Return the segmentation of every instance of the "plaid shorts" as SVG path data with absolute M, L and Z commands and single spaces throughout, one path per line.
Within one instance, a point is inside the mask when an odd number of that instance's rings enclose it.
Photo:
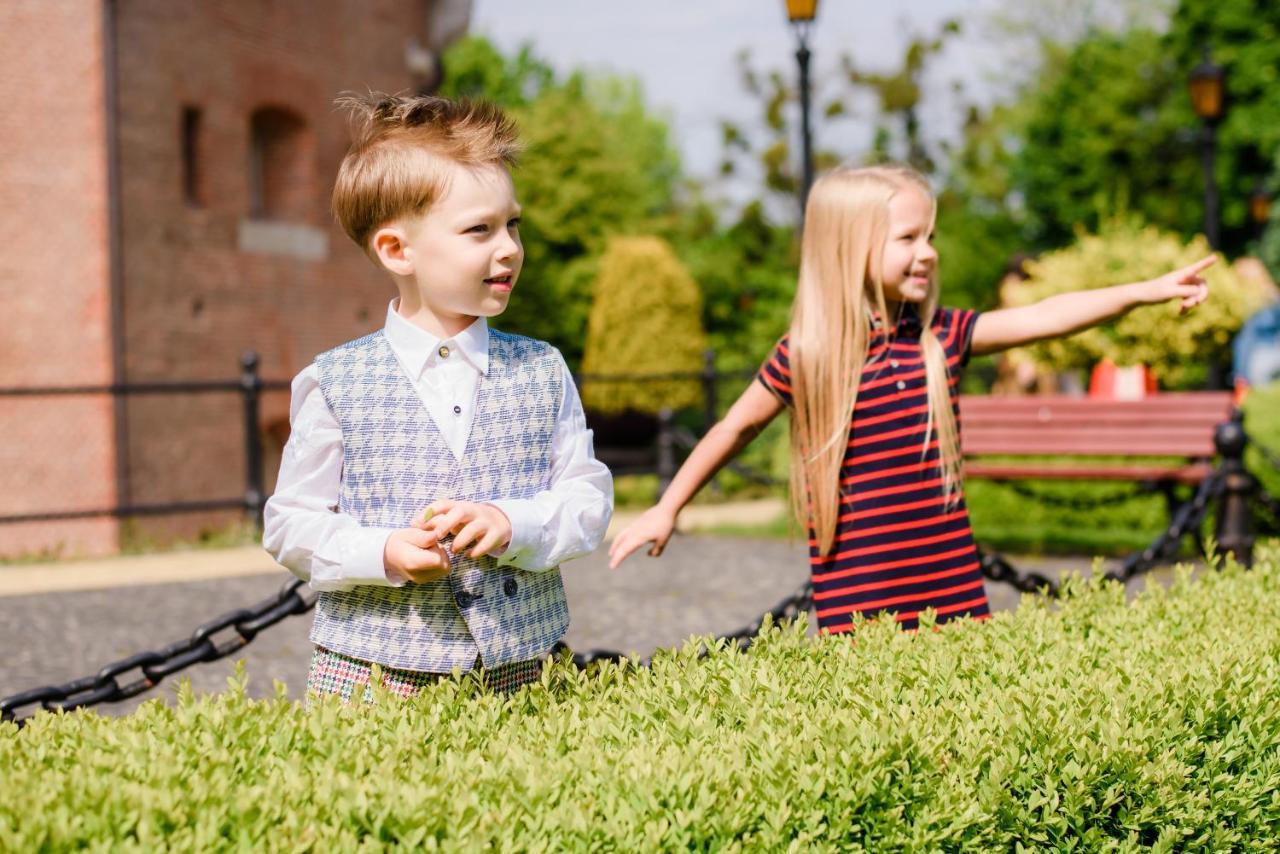
M 350 702 L 357 688 L 363 687 L 363 702 L 372 702 L 373 694 L 370 686 L 372 663 L 350 657 L 316 645 L 308 675 L 306 692 L 308 697 L 319 695 L 340 695 L 344 702 Z M 504 664 L 491 669 L 483 669 L 478 660 L 476 667 L 487 688 L 496 693 L 511 694 L 524 685 L 536 682 L 541 678 L 542 662 L 537 659 Z M 381 667 L 381 684 L 393 693 L 406 698 L 415 695 L 421 688 L 452 676 L 446 673 L 433 673 Z

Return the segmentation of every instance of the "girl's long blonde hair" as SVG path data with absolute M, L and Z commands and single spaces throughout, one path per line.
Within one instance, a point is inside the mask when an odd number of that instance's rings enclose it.
M 886 335 L 894 334 L 894 318 L 889 317 L 882 282 L 881 259 L 888 233 L 889 201 L 897 193 L 912 186 L 933 197 L 923 176 L 901 165 L 860 168 L 841 167 L 823 176 L 812 186 L 806 207 L 799 279 L 789 336 L 789 359 L 794 406 L 791 423 L 792 503 L 799 520 L 810 519 L 821 554 L 832 553 L 841 506 L 840 472 L 850 436 L 850 424 L 871 339 L 874 310 L 882 320 Z M 933 435 L 938 441 L 945 493 L 954 502 L 959 496 L 961 458 L 956 420 L 952 409 L 946 355 L 931 326 L 939 302 L 936 272 L 931 278 L 927 299 L 919 308 L 922 352 L 926 369 L 928 412 L 922 454 L 927 454 Z

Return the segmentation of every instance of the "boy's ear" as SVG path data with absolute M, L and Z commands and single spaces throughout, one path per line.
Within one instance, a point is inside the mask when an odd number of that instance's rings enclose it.
M 414 268 L 412 252 L 409 246 L 406 233 L 402 229 L 392 224 L 378 229 L 371 238 L 371 246 L 375 255 L 381 264 L 392 273 L 403 276 L 413 275 Z

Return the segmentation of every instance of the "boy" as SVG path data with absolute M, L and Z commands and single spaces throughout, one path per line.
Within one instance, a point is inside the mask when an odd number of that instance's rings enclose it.
M 568 611 L 557 564 L 597 549 L 612 514 L 612 482 L 608 470 L 596 460 L 576 389 L 561 355 L 547 343 L 490 330 L 486 319 L 504 312 L 521 270 L 520 213 L 510 176 L 518 148 L 514 124 L 495 107 L 434 98 L 377 95 L 343 100 L 356 119 L 354 142 L 342 162 L 333 195 L 334 212 L 348 234 L 394 281 L 398 290 L 382 330 L 323 353 L 292 382 L 291 437 L 284 451 L 277 488 L 265 509 L 264 546 L 276 559 L 320 591 L 311 639 L 316 645 L 307 693 L 338 694 L 348 701 L 359 687 L 368 699 L 372 663 L 382 665 L 383 683 L 405 697 L 445 674 L 478 668 L 492 689 L 509 692 L 540 677 L 539 656 L 549 651 L 568 627 Z

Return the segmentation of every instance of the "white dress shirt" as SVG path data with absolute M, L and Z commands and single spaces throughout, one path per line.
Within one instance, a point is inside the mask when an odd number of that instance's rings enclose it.
M 360 584 L 400 586 L 408 580 L 383 566 L 385 540 L 396 529 L 363 527 L 352 517 L 337 511 L 343 458 L 341 429 L 319 390 L 317 369 L 313 362 L 293 379 L 290 417 L 291 434 L 284 450 L 276 490 L 264 507 L 264 547 L 278 561 L 317 590 L 344 590 Z M 513 527 L 510 544 L 498 559 L 499 564 L 531 571 L 547 570 L 598 548 L 612 515 L 613 487 L 609 469 L 594 458 L 592 439 L 571 374 L 560 357 L 563 392 L 554 429 L 549 488 L 529 499 L 500 499 L 487 502 L 505 512 Z M 388 344 L 456 458 L 461 458 L 469 437 L 480 376 L 488 371 L 489 326 L 483 317 L 453 338 L 440 339 L 399 316 L 394 299 L 389 307 L 384 332 Z

